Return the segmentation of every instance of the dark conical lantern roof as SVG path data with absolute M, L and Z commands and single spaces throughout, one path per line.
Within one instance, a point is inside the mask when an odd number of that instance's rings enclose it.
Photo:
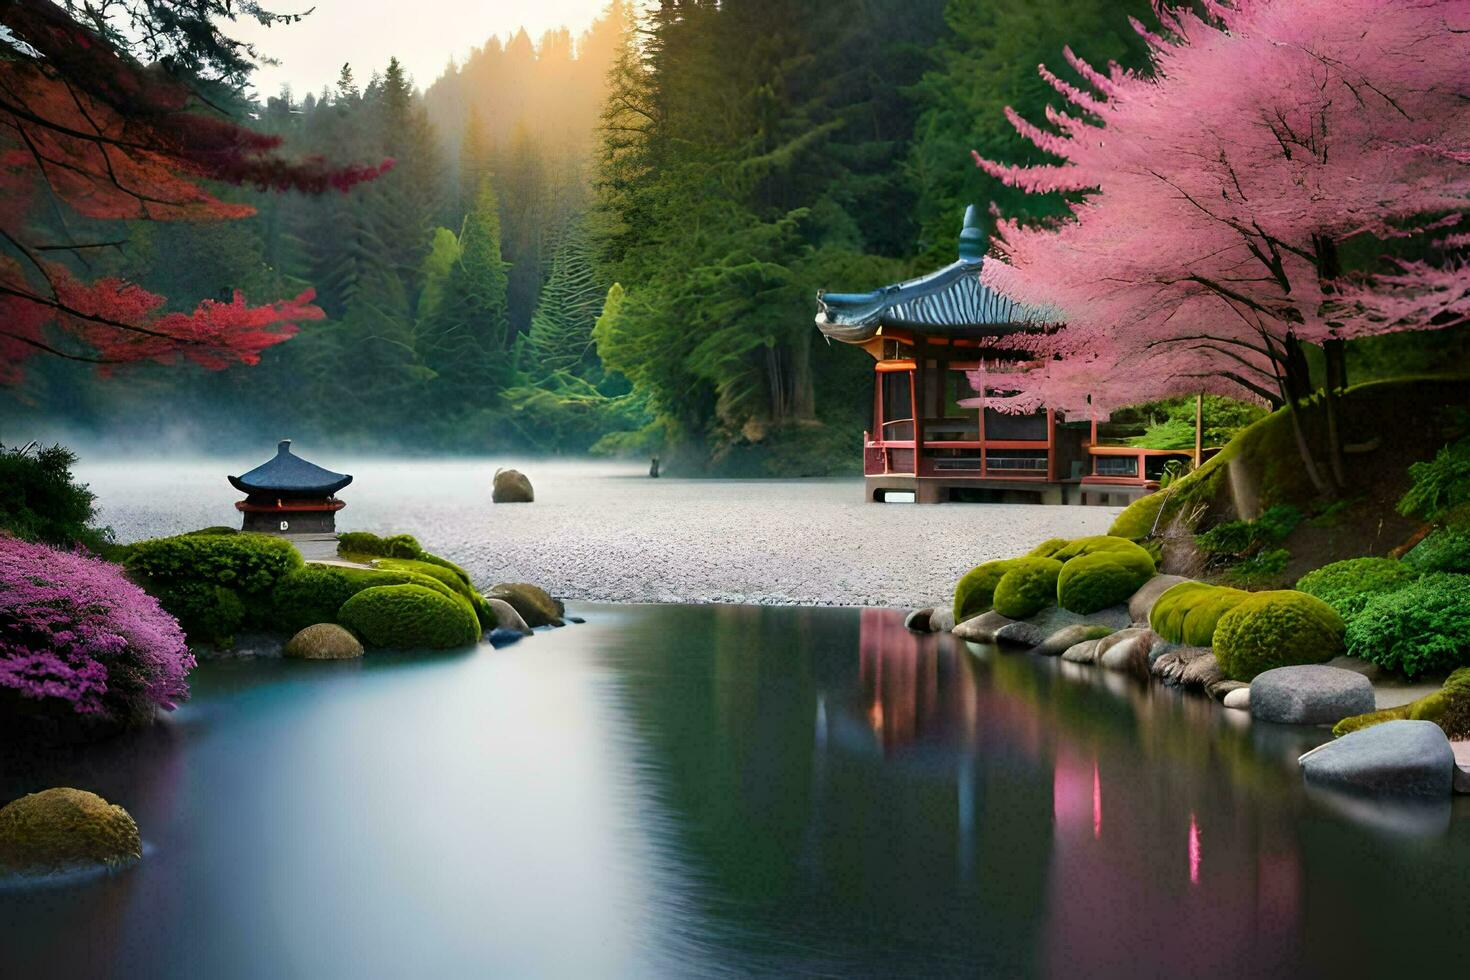
M 291 453 L 291 439 L 280 441 L 275 457 L 240 476 L 228 476 L 229 482 L 244 493 L 283 497 L 328 497 L 352 482 L 353 476 L 330 471 Z

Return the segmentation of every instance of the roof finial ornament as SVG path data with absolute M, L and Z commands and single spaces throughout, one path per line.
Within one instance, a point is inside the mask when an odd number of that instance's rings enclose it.
M 958 252 L 960 259 L 966 261 L 978 261 L 982 259 L 987 247 L 987 243 L 977 207 L 973 204 L 967 206 L 959 239 Z

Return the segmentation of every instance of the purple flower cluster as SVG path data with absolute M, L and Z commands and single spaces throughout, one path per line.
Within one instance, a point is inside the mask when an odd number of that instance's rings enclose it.
M 156 599 L 125 578 L 118 567 L 94 558 L 0 535 L 0 685 L 33 699 L 61 699 L 77 714 L 126 719 L 155 707 L 171 709 L 188 696 L 186 673 L 196 664 L 176 620 L 162 609 Z

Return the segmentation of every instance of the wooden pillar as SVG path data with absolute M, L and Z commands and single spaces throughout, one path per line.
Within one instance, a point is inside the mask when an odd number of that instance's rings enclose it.
M 1056 482 L 1055 466 L 1056 462 L 1055 441 L 1055 419 L 1054 412 L 1050 409 L 1046 409 L 1047 425 L 1047 482 Z
M 1202 460 L 1202 415 L 1203 393 L 1199 392 L 1196 397 L 1195 428 L 1195 440 L 1193 464 L 1196 469 L 1200 467 Z

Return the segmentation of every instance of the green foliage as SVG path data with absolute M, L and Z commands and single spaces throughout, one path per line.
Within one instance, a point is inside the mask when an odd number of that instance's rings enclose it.
M 1149 424 L 1143 435 L 1129 439 L 1127 444 L 1152 449 L 1192 449 L 1195 444 L 1195 398 L 1181 397 L 1140 406 L 1139 411 Z M 1268 414 L 1261 406 L 1221 396 L 1206 395 L 1204 399 L 1202 437 L 1203 445 L 1209 447 L 1223 446 L 1247 427 Z
M 1281 548 L 1259 551 L 1244 558 L 1228 570 L 1229 579 L 1239 584 L 1258 584 L 1272 582 L 1278 579 L 1286 569 L 1291 557 L 1289 550 Z
M 1001 579 L 1010 568 L 1014 559 L 1004 559 L 984 563 L 974 568 L 963 576 L 956 585 L 953 601 L 954 619 L 958 624 L 992 609 L 995 590 Z
M 275 631 L 289 634 L 316 623 L 336 622 L 338 609 L 350 598 L 365 589 L 391 585 L 412 584 L 431 589 L 459 602 L 466 602 L 466 596 L 459 590 L 445 583 L 441 578 L 424 574 L 417 568 L 430 567 L 416 562 L 404 562 L 416 568 L 359 568 L 310 564 L 285 575 L 276 585 L 270 598 L 267 625 Z
M 1154 575 L 1153 559 L 1135 545 L 1137 553 L 1120 550 L 1098 550 L 1082 554 L 1065 562 L 1057 581 L 1058 604 L 1063 608 L 1076 613 L 1089 614 L 1125 601 Z
M 1398 503 L 1397 508 L 1402 515 L 1418 517 L 1427 521 L 1438 521 L 1448 511 L 1470 503 L 1470 437 L 1465 437 L 1442 448 L 1432 460 L 1412 464 L 1409 469 L 1411 486 Z
M 1423 720 L 1442 723 L 1450 702 L 1443 691 L 1436 691 L 1414 701 L 1390 708 L 1348 717 L 1338 722 L 1332 729 L 1333 735 L 1337 737 L 1391 720 Z
M 1451 572 L 1470 573 L 1470 527 L 1456 526 L 1446 526 L 1435 529 L 1404 556 L 1404 563 L 1422 572 Z
M 1331 606 L 1347 621 L 1351 621 L 1371 599 L 1382 594 L 1395 591 L 1409 585 L 1419 577 L 1420 571 L 1406 563 L 1386 558 L 1369 557 L 1335 562 L 1304 575 L 1296 584 L 1296 589 L 1319 598 Z
M 1202 550 L 1216 554 L 1244 556 L 1264 546 L 1278 543 L 1290 534 L 1303 519 L 1300 508 L 1290 504 L 1280 504 L 1267 509 L 1257 520 L 1224 522 L 1196 538 L 1196 545 Z
M 1470 575 L 1432 572 L 1401 588 L 1375 596 L 1352 618 L 1347 631 L 1348 648 L 1352 654 L 1412 677 L 1430 671 L 1459 668 L 1470 663 Z
M 94 551 L 101 551 L 110 540 L 111 530 L 93 527 L 95 498 L 85 485 L 74 483 L 70 470 L 78 457 L 64 447 L 54 445 L 31 452 L 0 446 L 0 529 L 22 540 L 41 542 L 61 547 L 70 547 L 79 543 Z
M 1193 581 L 1187 581 L 1173 586 L 1159 597 L 1150 613 L 1150 627 L 1167 641 L 1194 646 L 1212 646 L 1219 619 L 1251 595 L 1241 590 Z
M 1128 562 L 1142 568 L 1146 566 L 1151 574 L 1154 569 L 1153 558 L 1146 550 L 1136 543 L 1127 539 L 1110 535 L 1099 535 L 1074 539 L 1055 551 L 1050 556 L 1065 563 L 1074 558 L 1104 552 L 1120 555 Z
M 1441 691 L 1446 700 L 1445 709 L 1438 722 L 1451 739 L 1461 740 L 1470 738 L 1470 667 L 1461 667 L 1451 673 Z
M 1343 652 L 1345 624 L 1337 612 L 1318 598 L 1293 590 L 1280 590 L 1250 594 L 1219 618 L 1213 636 L 1213 651 L 1226 677 L 1248 682 L 1262 671 L 1288 665 L 1321 663 Z
M 997 583 L 993 593 L 993 604 L 996 612 L 1013 619 L 1025 619 L 1056 603 L 1058 577 L 1064 567 L 1062 562 L 1046 557 L 1024 557 L 1013 560 L 1009 568 Z
M 367 588 L 345 601 L 337 614 L 337 620 L 358 634 L 367 647 L 407 650 L 424 649 L 450 649 L 472 645 L 480 639 L 480 628 L 474 614 L 462 604 L 430 588 L 415 583 Z
M 422 560 L 427 553 L 412 535 L 405 534 L 394 535 L 384 538 L 368 532 L 345 532 L 338 535 L 338 554 L 344 556 L 363 556 Z
M 426 321 L 433 317 L 437 310 L 452 269 L 459 262 L 461 255 L 458 238 L 452 230 L 440 227 L 434 229 L 429 252 L 425 258 L 421 276 L 423 285 L 418 299 L 416 312 L 419 319 Z
M 265 534 L 239 533 L 235 534 L 190 534 L 141 542 L 129 547 L 124 564 L 130 576 L 159 599 L 165 610 L 175 616 L 191 642 L 227 645 L 241 626 L 268 626 L 269 595 L 278 581 L 304 565 L 300 554 L 286 540 Z
M 607 292 L 606 283 L 599 280 L 593 248 L 581 222 L 574 222 L 567 229 L 553 254 L 550 273 L 531 321 L 528 337 L 533 363 L 525 368 L 535 377 L 545 377 L 562 371 L 581 378 L 596 367 L 593 328 L 602 313 Z

